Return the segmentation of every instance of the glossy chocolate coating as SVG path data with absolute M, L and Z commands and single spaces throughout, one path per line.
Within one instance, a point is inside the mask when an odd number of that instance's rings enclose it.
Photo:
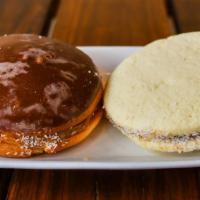
M 69 45 L 43 37 L 29 34 L 15 34 L 11 35 L 0 37 L 0 130 L 17 131 L 21 131 L 25 132 L 51 128 L 59 126 L 78 116 L 88 108 L 101 87 L 101 82 L 97 71 L 93 63 L 89 57 L 79 50 Z

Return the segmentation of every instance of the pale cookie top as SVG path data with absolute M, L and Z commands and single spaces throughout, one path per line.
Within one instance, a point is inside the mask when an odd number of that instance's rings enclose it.
M 156 41 L 146 46 L 139 52 L 129 57 L 120 64 L 111 76 L 107 88 L 104 100 L 104 105 L 108 115 L 114 122 L 117 125 L 131 133 L 139 133 L 148 134 L 152 133 L 158 135 L 182 135 L 200 132 L 200 32 L 183 34 Z

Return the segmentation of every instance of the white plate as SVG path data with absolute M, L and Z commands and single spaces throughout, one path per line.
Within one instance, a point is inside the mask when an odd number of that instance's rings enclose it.
M 181 154 L 182 155 L 169 153 L 164 154 L 147 151 L 137 146 L 124 136 L 117 130 L 110 125 L 107 120 L 104 119 L 88 139 L 76 146 L 63 152 L 53 155 L 43 155 L 28 159 L 16 159 L 0 158 L 0 167 L 3 168 L 52 169 L 141 169 L 164 168 L 191 167 L 195 167 L 200 166 L 200 152 Z M 110 72 L 126 57 L 140 48 L 138 47 L 79 47 L 85 52 L 90 55 L 96 64 L 98 66 L 104 70 Z

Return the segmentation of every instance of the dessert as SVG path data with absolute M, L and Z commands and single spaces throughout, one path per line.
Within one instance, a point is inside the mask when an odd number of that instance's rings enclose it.
M 187 152 L 196 150 L 200 150 L 200 32 L 193 32 L 169 37 L 169 38 L 156 41 L 149 44 L 133 55 L 126 59 L 118 66 L 109 79 L 104 99 L 104 105 L 107 115 L 111 122 L 133 141 L 143 147 L 148 149 L 166 152 Z
M 0 155 L 11 157 L 29 157 L 35 154 L 48 153 L 55 153 L 78 143 L 87 137 L 96 126 L 102 117 L 101 100 L 103 90 L 101 80 L 98 72 L 92 60 L 85 54 L 76 48 L 58 41 L 44 37 L 30 34 L 13 34 L 0 37 Z

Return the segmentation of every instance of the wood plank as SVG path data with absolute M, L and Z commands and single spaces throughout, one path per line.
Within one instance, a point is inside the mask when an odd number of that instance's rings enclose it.
M 176 23 L 178 27 L 177 27 L 179 32 L 183 32 L 198 31 L 200 30 L 200 13 L 199 15 L 200 9 L 200 1 L 198 0 L 188 0 L 190 1 L 184 0 L 171 0 L 171 4 L 173 9 L 173 11 L 172 13 L 174 13 Z
M 153 200 L 158 199 L 167 200 L 172 199 L 181 200 L 196 199 L 200 199 L 199 192 L 198 187 L 199 189 L 196 173 L 194 169 L 174 169 L 170 170 L 159 170 L 125 171 L 121 171 L 103 172 L 99 173 L 97 178 L 98 186 L 99 200 L 133 200 Z
M 8 188 L 10 180 L 12 174 L 12 170 L 6 169 L 1 169 L 0 172 L 0 199 L 5 199 L 7 195 Z
M 49 8 L 51 4 L 52 0 L 39 0 L 41 1 L 35 0 L 1 0 L 0 3 L 1 12 L 0 13 L 0 19 L 1 23 L 0 28 L 0 35 L 4 34 L 17 33 L 41 33 L 42 30 L 44 25 Z
M 196 170 L 192 169 L 173 169 L 171 170 L 123 171 L 55 171 L 51 170 L 47 171 L 31 170 L 18 170 L 13 177 L 11 183 L 9 192 L 7 198 L 9 200 L 15 199 L 16 200 L 27 200 L 25 199 L 34 200 L 36 199 L 41 200 L 51 200 L 62 199 L 75 200 L 84 199 L 91 200 L 89 199 L 108 200 L 133 200 L 146 199 L 150 200 L 159 199 L 165 200 L 174 199 L 179 200 L 200 199 L 199 188 Z
M 10 200 L 46 200 L 44 199 L 53 200 L 60 200 L 62 199 L 73 200 L 88 199 L 86 200 L 95 199 L 95 190 L 95 181 L 93 172 L 85 171 L 69 171 L 43 170 L 45 171 L 39 170 L 19 170 L 15 172 L 12 178 L 7 199 Z
M 102 1 L 94 0 L 76 0 L 76 4 L 73 0 L 62 0 L 60 6 L 55 26 L 53 37 L 58 38 L 69 43 L 77 45 L 142 45 L 156 39 L 165 37 L 169 35 L 173 32 L 171 27 L 169 18 L 166 11 L 165 0 L 122 0 L 100 0 Z

